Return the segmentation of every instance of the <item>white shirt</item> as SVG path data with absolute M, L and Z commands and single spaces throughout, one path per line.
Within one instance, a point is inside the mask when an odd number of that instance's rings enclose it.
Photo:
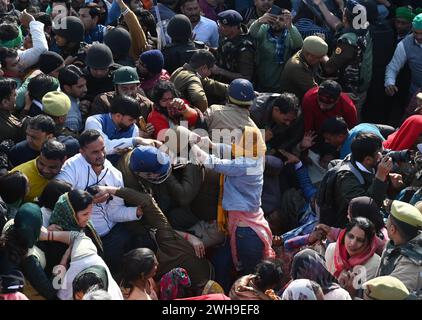
M 96 130 L 100 133 L 104 140 L 105 144 L 105 150 L 107 155 L 118 153 L 116 149 L 123 149 L 131 147 L 135 145 L 133 137 L 139 137 L 139 129 L 135 124 L 134 127 L 132 138 L 109 139 L 107 135 L 103 131 L 102 125 L 101 124 L 94 115 L 87 118 L 85 125 L 85 130 L 92 129 Z M 107 115 L 111 117 L 111 113 Z
M 372 174 L 376 173 L 375 172 L 375 171 L 376 170 L 372 169 L 373 170 L 372 172 L 370 171 L 359 162 L 355 161 L 357 162 L 355 162 L 357 166 L 361 171 L 366 172 Z
M 105 186 L 124 187 L 122 173 L 118 170 L 107 160 L 105 160 L 104 167 L 99 175 L 96 174 L 90 165 L 81 154 L 77 154 L 66 161 L 56 179 L 68 182 L 75 189 L 85 190 L 90 186 L 96 186 L 94 185 Z M 117 223 L 121 222 L 134 221 L 139 219 L 136 215 L 137 207 L 126 207 L 122 198 L 113 195 L 113 199 L 106 202 L 93 205 L 93 210 L 91 220 L 97 232 L 101 237 L 106 235 L 114 226 Z
M 18 50 L 18 56 L 20 60 L 19 65 L 22 70 L 23 71 L 29 68 L 37 63 L 41 54 L 48 51 L 48 44 L 44 32 L 44 24 L 38 21 L 31 21 L 29 25 L 30 32 L 32 39 L 33 47 L 25 50 Z
M 402 39 L 397 46 L 393 56 L 389 64 L 387 65 L 385 75 L 385 82 L 384 86 L 386 87 L 390 85 L 395 85 L 396 79 L 398 74 L 407 61 L 407 57 L 403 42 L 403 40 Z M 422 44 L 416 43 L 416 44 L 422 48 Z
M 195 40 L 201 41 L 203 42 L 208 46 L 214 48 L 218 48 L 219 36 L 218 27 L 216 22 L 212 20 L 205 17 L 201 16 L 199 21 L 196 25 L 193 30 L 193 32 L 195 35 Z

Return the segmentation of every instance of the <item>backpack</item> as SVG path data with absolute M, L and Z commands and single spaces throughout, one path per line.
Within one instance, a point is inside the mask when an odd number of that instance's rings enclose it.
M 352 172 L 361 184 L 365 184 L 365 180 L 357 168 L 348 160 L 344 160 L 339 162 L 333 167 L 327 171 L 322 180 L 319 187 L 316 198 L 316 211 L 319 216 L 319 222 L 331 226 L 336 226 L 339 216 L 338 208 L 336 208 L 335 197 L 336 179 L 338 173 L 344 171 L 348 171 Z

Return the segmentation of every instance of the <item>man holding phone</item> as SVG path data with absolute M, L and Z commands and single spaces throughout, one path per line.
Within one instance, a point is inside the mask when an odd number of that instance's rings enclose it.
M 258 90 L 265 92 L 281 92 L 281 75 L 285 64 L 292 55 L 302 47 L 303 43 L 302 37 L 298 30 L 292 23 L 292 18 L 290 12 L 284 9 L 277 15 L 270 13 L 271 9 L 262 16 L 253 22 L 249 29 L 249 34 L 256 40 L 257 52 L 256 54 L 258 82 Z

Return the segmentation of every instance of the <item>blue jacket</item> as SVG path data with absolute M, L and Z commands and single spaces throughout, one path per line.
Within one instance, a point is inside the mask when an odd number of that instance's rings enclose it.
M 234 160 L 220 159 L 211 154 L 205 166 L 224 175 L 224 190 L 222 204 L 224 210 L 231 211 L 258 212 L 260 209 L 263 184 L 264 157 L 259 158 L 256 160 L 250 158 L 240 157 Z
M 385 140 L 380 131 L 374 124 L 366 123 L 362 123 L 352 128 L 349 132 L 349 134 L 342 146 L 340 150 L 340 159 L 344 159 L 347 155 L 351 153 L 351 145 L 353 141 L 358 134 L 362 132 L 366 132 L 373 133 L 380 137 L 383 141 Z
M 104 35 L 106 32 L 106 26 L 102 25 L 96 25 L 96 27 L 91 30 L 88 34 L 85 34 L 85 36 L 84 41 L 89 44 L 91 44 L 96 41 L 102 43 L 103 41 Z

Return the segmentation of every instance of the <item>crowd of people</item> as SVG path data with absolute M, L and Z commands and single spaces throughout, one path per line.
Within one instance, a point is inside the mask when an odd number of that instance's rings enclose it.
M 157 0 L 0 0 L 0 300 L 360 300 L 398 300 L 422 298 L 422 7 L 420 0 Z

